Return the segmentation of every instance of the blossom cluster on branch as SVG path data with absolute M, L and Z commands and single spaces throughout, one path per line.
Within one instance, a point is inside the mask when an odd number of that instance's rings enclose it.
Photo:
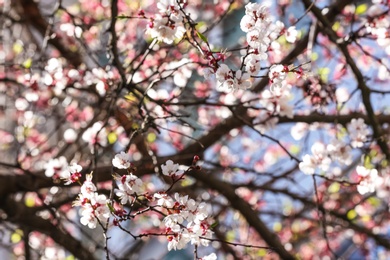
M 291 259 L 335 259 L 352 257 L 386 259 L 390 257 L 389 222 L 390 161 L 389 124 L 390 64 L 387 58 L 390 52 L 390 2 L 385 0 L 359 1 L 265 1 L 257 3 L 241 0 L 159 0 L 155 1 L 97 0 L 62 1 L 0 0 L 0 38 L 5 42 L 0 47 L 0 181 L 0 232 L 0 244 L 14 255 L 28 259 L 94 259 L 103 253 L 106 259 L 161 257 L 178 249 L 198 260 L 270 258 Z M 144 252 L 151 244 L 154 252 Z

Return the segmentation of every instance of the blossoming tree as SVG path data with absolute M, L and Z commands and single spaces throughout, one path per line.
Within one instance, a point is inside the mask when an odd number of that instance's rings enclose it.
M 120 0 L 39 1 L 27 0 L 0 0 L 1 11 L 0 80 L 1 137 L 0 180 L 1 254 L 32 259 L 134 259 L 182 250 L 193 253 L 192 259 L 276 259 L 327 259 L 361 257 L 389 259 L 390 244 L 389 229 L 390 153 L 389 149 L 390 3 L 385 0 L 362 1 L 336 1 L 284 0 L 250 3 L 240 0 L 193 1 L 179 0 L 134 1 Z M 227 27 L 227 21 L 238 17 L 234 42 L 226 40 L 232 32 Z M 146 253 L 141 250 L 157 244 L 164 246 Z

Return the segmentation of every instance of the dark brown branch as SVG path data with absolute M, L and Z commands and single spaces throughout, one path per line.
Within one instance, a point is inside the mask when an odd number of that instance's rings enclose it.
M 93 251 L 86 249 L 81 243 L 62 228 L 50 222 L 50 219 L 44 219 L 35 215 L 31 210 L 21 203 L 10 199 L 3 198 L 0 202 L 0 207 L 8 215 L 6 220 L 19 225 L 31 231 L 33 230 L 44 234 L 50 237 L 59 245 L 63 247 L 70 252 L 76 257 L 80 259 L 94 260 Z

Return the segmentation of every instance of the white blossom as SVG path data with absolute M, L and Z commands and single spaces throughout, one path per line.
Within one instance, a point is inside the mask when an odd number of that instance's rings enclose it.
M 203 257 L 202 256 L 202 260 L 217 260 L 217 255 L 214 253 L 212 253 Z
M 172 160 L 167 160 L 165 164 L 161 165 L 162 173 L 167 176 L 173 176 L 183 174 L 183 171 L 181 170 L 179 170 L 179 164 L 174 164 Z
M 79 165 L 75 163 L 74 163 L 70 166 L 68 166 L 68 172 L 67 170 L 62 178 L 67 182 L 63 183 L 66 185 L 77 182 L 81 176 L 82 167 Z
M 370 133 L 368 126 L 365 124 L 363 119 L 361 118 L 355 119 L 355 118 L 351 120 L 351 121 L 347 126 L 348 131 L 351 139 L 351 146 L 354 148 L 361 148 L 368 139 L 368 136 Z
M 116 185 L 118 185 L 118 189 L 116 189 L 116 195 L 120 198 L 121 202 L 121 204 L 125 204 L 136 194 L 142 193 L 141 192 L 143 183 L 141 179 L 140 179 L 136 176 L 132 174 L 128 174 L 130 175 L 124 175 L 119 178 L 117 177 L 115 178 L 120 179 L 120 182 Z
M 286 75 L 285 68 L 283 65 L 277 64 L 279 65 L 272 65 L 269 71 L 269 77 L 271 84 L 270 90 L 274 93 L 280 93 L 285 83 Z
M 98 144 L 102 146 L 106 146 L 107 144 L 107 134 L 106 130 L 101 122 L 95 122 L 93 126 L 89 128 L 83 133 L 82 138 L 84 141 L 88 143 L 91 148 L 95 147 L 93 146 L 97 144 Z
M 65 157 L 64 156 L 60 156 L 62 157 L 52 159 L 48 162 L 46 163 L 44 167 L 45 169 L 45 173 L 46 177 L 54 177 L 52 176 L 61 177 L 66 177 L 67 175 L 66 171 L 68 166 L 68 163 Z
M 368 169 L 363 166 L 357 166 L 356 170 L 357 174 L 361 177 L 361 179 L 358 186 L 357 187 L 358 192 L 363 195 L 367 193 L 370 193 L 375 192 L 376 187 L 379 176 L 378 175 L 378 171 L 375 169 Z
M 173 207 L 174 202 L 170 196 L 169 196 L 165 193 L 156 193 L 153 195 L 156 200 L 157 198 L 157 205 L 162 207 L 171 208 Z
M 299 163 L 299 167 L 302 172 L 309 175 L 314 174 L 317 168 L 321 169 L 323 171 L 327 171 L 329 168 L 331 163 L 331 159 L 329 158 L 328 153 L 324 144 L 319 142 L 315 142 L 317 143 L 314 143 L 311 149 L 312 153 L 312 155 L 307 154 L 303 156 L 302 160 L 303 161 Z
M 254 28 L 255 24 L 255 20 L 253 16 L 249 15 L 244 15 L 242 19 L 241 18 L 240 26 L 241 30 L 247 33 L 248 32 L 252 29 Z
M 115 155 L 115 156 L 112 161 L 113 166 L 119 169 L 126 169 L 130 168 L 131 164 L 131 155 L 122 151 L 121 153 Z
M 295 43 L 297 39 L 298 33 L 298 31 L 297 31 L 295 26 L 290 26 L 292 27 L 289 27 L 286 31 L 285 35 L 286 39 L 287 42 L 291 43 Z

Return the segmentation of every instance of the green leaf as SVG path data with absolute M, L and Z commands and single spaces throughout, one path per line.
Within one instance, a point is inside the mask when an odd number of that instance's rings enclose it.
M 261 257 L 265 257 L 268 253 L 269 252 L 265 249 L 259 249 L 257 252 L 257 256 Z
M 336 21 L 333 25 L 332 27 L 333 31 L 337 31 L 340 27 L 340 23 Z
M 382 159 L 380 165 L 381 163 L 381 166 L 385 168 L 386 167 L 388 166 L 388 161 L 386 159 Z
M 109 203 L 107 203 L 107 205 L 111 213 L 114 213 L 115 211 L 115 210 L 111 204 Z
M 280 222 L 276 222 L 275 224 L 274 222 L 273 230 L 276 232 L 280 232 L 282 229 L 282 224 Z
M 16 243 L 20 242 L 20 239 L 21 241 L 23 235 L 23 231 L 19 229 L 18 229 L 11 235 L 11 239 L 10 237 L 12 243 Z
M 19 54 L 23 51 L 24 47 L 23 49 L 23 45 L 20 41 L 16 41 L 13 45 L 13 48 L 12 48 L 15 54 Z
M 292 154 L 296 154 L 295 155 L 299 153 L 300 149 L 301 148 L 297 145 L 291 145 L 290 147 L 290 151 Z
M 157 137 L 155 133 L 149 133 L 147 136 L 147 140 L 150 144 L 151 143 L 155 141 Z
M 218 226 L 220 224 L 218 223 L 220 222 L 216 221 L 210 225 L 211 230 L 212 229 Z
M 375 207 L 379 206 L 381 203 L 379 199 L 375 197 L 371 197 L 367 199 L 368 203 Z
M 347 214 L 347 218 L 350 220 L 354 220 L 352 219 L 356 218 L 357 214 L 355 210 L 354 209 L 350 209 L 352 210 L 349 210 Z
M 328 192 L 331 193 L 337 193 L 340 189 L 340 184 L 336 182 L 334 183 L 332 183 L 328 188 Z
M 366 12 L 367 8 L 367 4 L 362 4 L 358 6 L 357 7 L 355 13 L 358 15 L 364 14 Z
M 208 43 L 207 37 L 205 36 L 201 33 L 197 31 L 197 34 L 200 39 L 206 43 Z
M 27 196 L 25 199 L 25 205 L 28 207 L 34 207 L 35 205 L 35 198 L 31 197 L 32 196 Z
M 229 242 L 233 242 L 236 235 L 235 236 L 235 231 L 233 230 L 229 230 L 226 234 L 226 241 Z
M 322 68 L 320 68 L 318 69 L 318 73 L 322 82 L 326 83 L 328 80 L 328 76 L 330 72 L 330 69 L 326 67 Z
M 22 65 L 27 69 L 29 69 L 31 67 L 32 63 L 32 59 L 30 58 L 28 58 L 28 59 L 24 61 Z
M 116 142 L 117 140 L 117 134 L 113 132 L 112 132 L 108 134 L 107 137 L 109 143 L 112 144 Z
M 312 52 L 311 55 L 311 57 L 310 57 L 312 61 L 316 61 L 318 58 L 318 53 L 314 52 Z
M 365 156 L 364 161 L 364 162 L 363 166 L 368 169 L 373 169 L 374 167 L 372 163 L 371 162 L 371 156 Z

